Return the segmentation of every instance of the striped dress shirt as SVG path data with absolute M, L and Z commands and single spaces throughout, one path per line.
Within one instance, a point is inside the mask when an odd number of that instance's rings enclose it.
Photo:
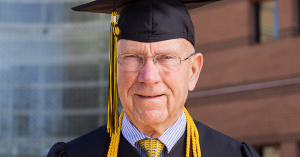
M 166 130 L 164 132 L 162 136 L 158 138 L 157 139 L 162 142 L 165 146 L 164 150 L 163 151 L 160 156 L 161 157 L 166 157 L 169 152 L 171 151 L 174 146 L 184 133 L 186 129 L 186 117 L 184 113 L 185 112 L 183 112 L 177 121 L 170 127 Z M 127 141 L 141 153 L 142 157 L 147 157 L 147 155 L 146 154 L 137 141 L 147 139 L 155 139 L 148 136 L 140 132 L 127 118 L 125 114 L 122 120 L 122 124 L 121 129 L 123 135 Z

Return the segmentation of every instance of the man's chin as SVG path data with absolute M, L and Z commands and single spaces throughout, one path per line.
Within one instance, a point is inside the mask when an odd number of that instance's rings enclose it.
M 160 128 L 166 126 L 164 125 L 166 121 L 164 120 L 151 120 L 145 119 L 147 120 L 142 120 L 142 123 L 140 123 L 144 125 L 140 125 L 145 127 L 148 129 L 146 130 L 151 129 L 155 129 Z
M 162 124 L 166 121 L 167 117 L 168 116 L 164 116 L 166 115 L 160 111 L 152 110 L 148 110 L 150 111 L 144 111 L 141 113 L 140 113 L 139 117 L 142 122 L 142 124 L 149 125 L 158 125 Z

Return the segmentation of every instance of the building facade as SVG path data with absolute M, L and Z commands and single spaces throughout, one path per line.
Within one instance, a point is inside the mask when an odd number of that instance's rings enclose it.
M 300 109 L 300 32 L 299 26 L 300 22 L 300 0 L 225 0 L 223 1 L 214 3 L 192 11 L 191 14 L 195 27 L 196 35 L 196 51 L 202 53 L 204 58 L 204 64 L 196 89 L 189 93 L 187 106 L 193 118 L 240 141 L 245 141 L 253 146 L 262 157 L 300 157 L 300 117 L 299 113 Z
M 93 130 L 106 122 L 108 77 L 108 60 L 110 16 L 90 13 L 77 13 L 71 10 L 71 7 L 88 2 L 87 0 L 24 0 L 20 1 L 14 0 L 0 0 L 0 147 L 0 157 L 36 157 L 45 156 L 53 144 L 60 141 L 67 141 Z

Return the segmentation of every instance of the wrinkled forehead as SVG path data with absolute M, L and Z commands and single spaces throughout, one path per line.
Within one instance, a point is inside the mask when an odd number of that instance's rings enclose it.
M 145 55 L 148 53 L 153 54 L 157 54 L 166 53 L 175 54 L 180 56 L 189 52 L 189 50 L 194 47 L 193 46 L 188 40 L 181 38 L 177 38 L 179 39 L 171 39 L 162 41 L 154 42 L 140 42 L 131 40 L 123 39 L 119 40 L 118 43 L 118 52 L 119 54 L 130 53 L 136 53 Z

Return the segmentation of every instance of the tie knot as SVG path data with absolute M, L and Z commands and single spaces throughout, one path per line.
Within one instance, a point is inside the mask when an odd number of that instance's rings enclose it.
M 152 140 L 142 140 L 138 141 L 138 142 L 143 150 L 146 152 L 147 156 L 148 157 L 159 157 L 162 152 L 164 148 L 164 144 L 158 140 L 156 139 Z

